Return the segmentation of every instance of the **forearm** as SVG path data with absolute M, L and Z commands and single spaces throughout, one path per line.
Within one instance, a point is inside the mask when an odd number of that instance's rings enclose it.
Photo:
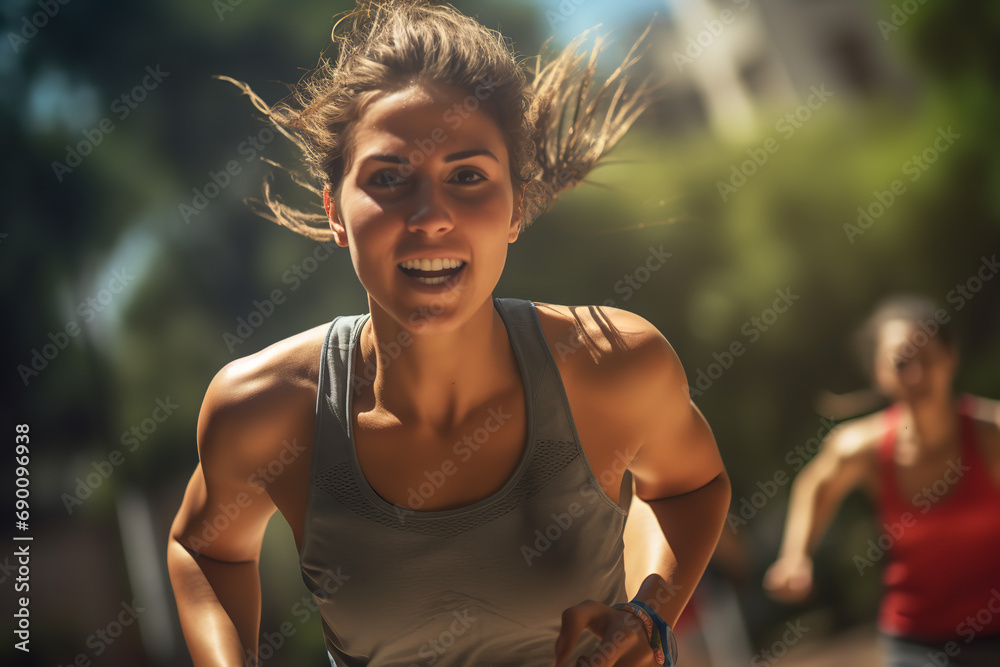
M 630 600 L 634 598 L 647 575 L 652 572 L 666 571 L 669 558 L 673 558 L 656 517 L 650 506 L 635 495 L 634 490 L 624 531 L 624 552 L 626 579 L 626 592 Z
M 256 656 L 261 603 L 259 574 L 256 562 L 227 563 L 202 556 L 196 556 L 179 542 L 171 537 L 168 549 L 168 567 L 183 632 L 194 664 L 198 667 L 236 667 L 248 664 L 247 656 Z
M 779 557 L 800 558 L 810 558 L 815 546 L 830 520 L 837 501 L 830 488 L 809 476 L 805 470 L 792 486 L 789 503 L 789 510 Z
M 639 589 L 637 597 L 648 604 L 669 625 L 675 624 L 701 578 L 714 551 L 722 530 L 731 499 L 731 489 L 728 476 L 724 472 L 698 489 L 682 495 L 652 501 L 648 501 L 669 545 L 663 569 L 648 575 Z

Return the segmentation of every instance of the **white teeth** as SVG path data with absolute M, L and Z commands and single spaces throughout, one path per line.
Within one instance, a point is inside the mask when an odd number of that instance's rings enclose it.
M 399 267 L 406 269 L 415 269 L 423 271 L 436 271 L 444 269 L 451 269 L 460 267 L 464 262 L 458 259 L 428 258 L 421 258 L 400 262 Z

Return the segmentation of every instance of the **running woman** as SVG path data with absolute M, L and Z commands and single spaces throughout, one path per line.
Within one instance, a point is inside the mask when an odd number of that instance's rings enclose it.
M 839 425 L 827 437 L 819 454 L 802 469 L 792 486 L 786 526 L 779 559 L 767 571 L 763 586 L 777 599 L 792 602 L 803 600 L 812 589 L 812 552 L 841 501 L 849 491 L 860 486 L 871 494 L 884 532 L 877 545 L 887 547 L 881 559 L 866 553 L 858 554 L 854 563 L 862 575 L 879 560 L 883 560 L 883 591 L 877 623 L 888 666 L 897 667 L 949 666 L 954 667 L 994 667 L 1000 664 L 1000 438 L 997 403 L 966 394 L 954 395 L 952 385 L 959 359 L 947 312 L 921 297 L 901 296 L 888 299 L 874 312 L 861 332 L 863 359 L 868 363 L 875 389 L 892 402 L 889 407 Z
M 266 189 L 266 213 L 295 231 L 345 247 L 368 297 L 369 313 L 339 317 L 225 366 L 210 384 L 198 419 L 198 464 L 171 530 L 169 567 L 186 642 L 197 665 L 239 665 L 256 659 L 261 601 L 258 561 L 264 529 L 276 509 L 289 522 L 298 549 L 303 579 L 318 603 L 330 665 L 508 665 L 597 664 L 627 666 L 674 664 L 672 630 L 716 546 L 730 499 L 730 485 L 710 428 L 690 399 L 683 369 L 668 341 L 642 317 L 615 308 L 559 305 L 493 296 L 510 245 L 559 192 L 578 183 L 648 103 L 646 91 L 622 94 L 635 50 L 605 84 L 595 82 L 595 52 L 581 57 L 573 44 L 529 78 L 501 36 L 451 8 L 420 1 L 366 2 L 335 27 L 336 61 L 324 60 L 295 90 L 292 102 L 271 107 L 240 83 L 251 99 L 303 151 L 310 173 L 295 177 L 323 200 L 321 216 L 292 210 Z M 649 508 L 670 548 L 630 601 L 626 593 L 623 534 L 633 491 Z M 225 507 L 229 525 L 207 540 L 202 531 Z M 261 480 L 260 469 L 281 471 Z

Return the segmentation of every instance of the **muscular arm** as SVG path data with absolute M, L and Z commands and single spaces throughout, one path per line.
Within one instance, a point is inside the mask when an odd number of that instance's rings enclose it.
M 214 558 L 203 552 L 213 553 L 211 544 L 201 538 L 216 536 L 215 530 L 199 524 L 202 520 L 223 525 L 221 512 L 213 512 L 205 500 L 208 496 L 204 474 L 199 464 L 189 483 L 183 504 L 172 526 L 168 547 L 168 567 L 184 635 L 195 665 L 218 666 L 243 665 L 245 654 L 255 655 L 260 612 L 260 586 L 257 555 L 241 562 Z M 202 553 L 190 547 L 192 543 L 201 547 Z
M 271 486 L 266 487 L 256 472 L 279 459 L 283 441 L 301 434 L 303 421 L 311 417 L 316 388 L 303 378 L 316 376 L 304 358 L 313 363 L 319 352 L 307 336 L 302 335 L 250 357 L 231 363 L 217 375 L 208 388 L 198 421 L 198 452 L 199 460 L 170 531 L 167 560 L 184 636 L 196 666 L 245 665 L 245 656 L 256 662 L 261 600 L 258 567 L 264 532 L 275 509 Z
M 624 531 L 624 551 L 626 582 L 626 593 L 629 599 L 634 599 L 642 583 L 649 573 L 668 570 L 673 556 L 663 534 L 655 514 L 649 504 L 636 495 L 633 482 L 633 492 Z
M 672 347 L 655 327 L 637 315 L 612 308 L 599 308 L 594 322 L 583 321 L 590 356 L 577 355 L 578 367 L 569 371 L 577 386 L 593 387 L 599 398 L 590 414 L 580 421 L 590 421 L 590 433 L 603 436 L 604 450 L 596 449 L 591 463 L 606 464 L 624 455 L 635 482 L 635 498 L 631 508 L 640 508 L 640 514 L 626 521 L 626 589 L 632 594 L 637 576 L 645 576 L 635 597 L 644 602 L 668 624 L 675 625 L 705 570 L 719 539 L 730 502 L 730 484 L 712 432 L 698 408 L 691 402 L 684 371 Z M 561 631 L 556 643 L 556 662 L 562 667 L 572 658 L 572 650 L 580 635 L 586 630 L 601 638 L 601 655 L 619 665 L 647 665 L 653 658 L 647 636 L 632 614 L 592 600 L 564 610 Z
M 778 559 L 765 575 L 764 586 L 776 598 L 787 601 L 796 601 L 805 597 L 811 589 L 812 575 L 811 554 L 847 493 L 868 479 L 874 471 L 874 455 L 871 422 L 869 417 L 856 423 L 845 424 L 828 435 L 819 454 L 802 469 L 792 485 L 784 534 Z
M 629 467 L 635 476 L 637 495 L 648 503 L 668 543 L 667 553 L 656 570 L 644 580 L 637 595 L 670 624 L 675 624 L 703 574 L 720 536 L 731 497 L 730 483 L 710 428 L 698 408 L 691 402 L 684 371 L 672 347 L 655 329 L 650 329 L 637 351 L 642 376 L 636 379 L 632 402 L 639 410 L 638 418 L 643 425 L 636 455 Z

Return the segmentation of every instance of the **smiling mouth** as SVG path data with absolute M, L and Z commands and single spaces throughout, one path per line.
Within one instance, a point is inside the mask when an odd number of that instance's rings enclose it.
M 460 260 L 452 260 L 450 263 L 454 265 L 448 268 L 443 267 L 437 270 L 433 270 L 418 268 L 412 268 L 417 262 L 408 261 L 397 265 L 402 272 L 411 278 L 425 285 L 435 285 L 443 283 L 453 278 L 463 271 L 467 263 Z M 411 265 L 410 268 L 404 267 L 404 264 Z

